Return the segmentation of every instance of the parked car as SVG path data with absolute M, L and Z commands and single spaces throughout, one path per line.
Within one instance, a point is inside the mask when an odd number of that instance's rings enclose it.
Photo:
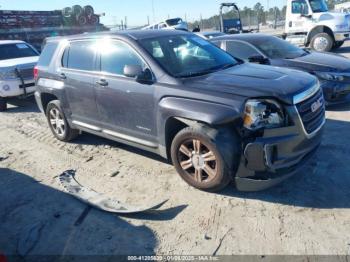
M 0 111 L 5 111 L 7 108 L 7 99 L 13 97 L 26 96 L 34 93 L 35 87 L 33 69 L 37 62 L 40 54 L 30 45 L 22 41 L 0 41 Z
M 35 72 L 37 90 L 35 95 L 39 108 L 45 113 L 54 136 L 61 141 L 71 141 L 81 130 L 156 153 L 171 161 L 182 178 L 191 185 L 202 190 L 217 191 L 234 181 L 239 190 L 261 190 L 280 182 L 301 170 L 320 144 L 325 120 L 325 113 L 323 96 L 316 78 L 308 74 L 294 70 L 282 69 L 240 62 L 219 48 L 194 34 L 175 30 L 159 30 L 149 31 L 140 30 L 112 33 L 83 35 L 49 39 L 42 53 Z M 190 52 L 196 48 L 201 49 L 200 56 Z
M 342 101 L 347 97 L 350 92 L 350 59 L 331 53 L 323 53 L 299 48 L 279 38 L 273 36 L 261 34 L 242 34 L 240 35 L 233 35 L 221 37 L 211 40 L 217 45 L 235 57 L 250 62 L 301 70 L 317 76 L 321 84 L 324 94 L 326 100 L 329 104 Z
M 188 31 L 188 24 L 180 18 L 172 18 L 161 22 L 144 27 L 143 30 L 157 30 L 166 29 L 179 30 Z
M 205 32 L 201 32 L 195 33 L 199 36 L 204 38 L 205 39 L 211 39 L 216 37 L 225 36 L 226 34 L 222 32 L 218 31 L 209 31 Z

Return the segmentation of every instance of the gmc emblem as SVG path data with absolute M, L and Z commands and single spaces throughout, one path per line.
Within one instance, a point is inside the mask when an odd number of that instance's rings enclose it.
M 311 110 L 313 113 L 320 109 L 323 105 L 323 98 L 319 98 L 318 100 L 311 105 Z

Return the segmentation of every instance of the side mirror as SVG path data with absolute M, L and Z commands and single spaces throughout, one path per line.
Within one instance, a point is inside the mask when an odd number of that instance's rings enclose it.
M 133 78 L 140 76 L 143 72 L 143 70 L 141 66 L 139 65 L 125 65 L 123 72 L 124 76 L 128 77 Z
M 253 55 L 255 56 L 250 56 L 248 59 L 249 62 L 252 63 L 265 64 L 269 64 L 269 59 L 264 57 L 261 55 Z
M 305 5 L 301 5 L 301 9 L 300 16 L 303 17 L 309 17 L 310 19 L 311 15 L 309 15 L 309 11 L 308 9 Z
M 144 71 L 141 65 L 126 65 L 124 68 L 123 72 L 124 76 L 132 78 L 135 78 L 137 82 L 145 84 L 151 84 L 155 81 L 153 81 L 153 76 L 151 70 L 147 68 Z

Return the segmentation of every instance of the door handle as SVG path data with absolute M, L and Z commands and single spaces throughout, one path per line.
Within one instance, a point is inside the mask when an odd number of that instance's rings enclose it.
M 103 79 L 99 79 L 101 80 L 96 81 L 96 85 L 97 84 L 101 86 L 105 86 L 103 87 L 108 86 L 108 84 L 107 80 Z
M 64 80 L 67 79 L 66 75 L 63 73 L 62 72 L 59 76 L 60 78 Z

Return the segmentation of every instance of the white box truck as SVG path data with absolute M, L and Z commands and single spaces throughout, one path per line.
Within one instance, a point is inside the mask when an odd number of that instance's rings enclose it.
M 287 41 L 297 45 L 305 45 L 317 51 L 327 52 L 334 48 L 339 48 L 345 41 L 349 39 L 350 31 L 350 15 L 345 13 L 335 12 L 330 12 L 326 3 L 325 0 L 288 0 L 287 3 L 285 34 L 284 35 Z

